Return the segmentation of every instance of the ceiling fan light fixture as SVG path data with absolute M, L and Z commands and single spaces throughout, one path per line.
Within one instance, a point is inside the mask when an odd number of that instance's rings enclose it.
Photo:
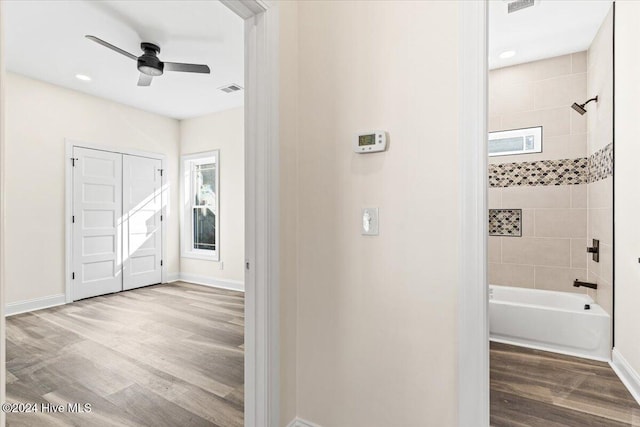
M 160 53 L 160 47 L 152 43 L 142 42 L 140 46 L 144 53 L 138 57 L 97 37 L 90 35 L 85 35 L 86 38 L 128 58 L 137 61 L 137 69 L 141 74 L 138 81 L 138 86 L 150 86 L 153 77 L 157 77 L 163 75 L 165 68 L 169 71 L 210 74 L 210 69 L 207 65 L 203 64 L 177 63 L 173 62 L 161 62 L 157 55 Z
M 150 76 L 159 76 L 163 74 L 163 70 L 147 65 L 138 65 L 138 69 L 140 72 Z

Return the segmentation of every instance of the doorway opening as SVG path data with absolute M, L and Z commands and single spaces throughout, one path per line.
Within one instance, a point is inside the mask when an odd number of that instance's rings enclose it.
M 488 247 L 491 425 L 563 423 L 569 425 L 620 423 L 631 426 L 640 408 L 609 364 L 613 345 L 614 291 L 613 268 L 613 242 L 614 60 L 614 5 L 612 1 L 579 1 L 571 2 L 532 2 L 530 7 L 513 11 L 507 3 L 489 2 L 488 81 Z
M 226 390 L 230 400 L 240 402 L 245 408 L 247 423 L 266 425 L 277 422 L 277 399 L 269 396 L 277 387 L 277 356 L 277 343 L 270 341 L 269 336 L 277 336 L 277 314 L 274 310 L 277 281 L 277 245 L 272 242 L 272 237 L 277 235 L 277 222 L 272 221 L 277 215 L 277 209 L 264 209 L 266 201 L 255 195 L 273 195 L 267 202 L 277 205 L 277 191 L 274 179 L 256 180 L 254 175 L 272 161 L 258 147 L 276 147 L 277 115 L 269 112 L 273 104 L 272 79 L 276 78 L 267 59 L 277 51 L 277 45 L 265 41 L 273 40 L 277 28 L 271 24 L 275 19 L 273 9 L 268 9 L 260 2 L 248 2 L 240 4 L 228 4 L 229 9 L 241 19 L 241 27 L 245 37 L 244 48 L 239 50 L 239 56 L 247 58 L 245 86 L 246 92 L 240 95 L 245 101 L 247 121 L 240 127 L 246 129 L 247 161 L 249 166 L 245 172 L 247 179 L 240 189 L 240 194 L 244 194 L 248 207 L 245 237 L 236 238 L 244 243 L 245 253 L 241 266 L 247 297 L 246 309 L 247 323 L 243 331 L 246 338 L 246 347 L 238 342 L 246 357 L 240 368 L 245 374 L 246 389 L 231 393 Z M 136 119 L 123 109 L 115 108 L 113 112 L 119 114 L 125 128 L 141 130 L 146 124 L 136 125 Z M 81 140 L 104 145 L 103 139 L 83 137 L 81 131 L 73 137 Z M 153 140 L 154 135 L 139 131 L 138 142 Z M 172 130 L 161 126 L 155 136 L 171 134 Z M 167 216 L 179 217 L 177 205 L 168 211 Z M 259 295 L 254 294 L 256 280 L 265 291 Z M 277 175 L 277 168 L 269 167 L 266 176 Z M 168 239 L 178 229 L 170 227 L 166 234 Z M 177 183 L 179 167 L 175 167 L 173 183 Z M 107 120 L 100 122 L 101 129 L 105 130 L 109 126 Z M 166 252 L 181 251 L 175 247 L 165 247 Z M 118 130 L 111 128 L 107 132 L 117 137 Z M 164 253 L 161 267 L 165 267 L 168 255 Z M 112 13 L 110 18 L 123 18 L 119 13 Z M 124 20 L 126 25 L 135 25 L 135 20 Z M 256 324 L 269 324 L 268 328 L 256 328 Z M 177 279 L 168 272 L 165 280 Z M 178 197 L 177 188 L 169 197 Z M 189 275 L 189 281 L 195 281 L 204 275 L 195 278 Z M 224 254 L 224 245 L 221 241 L 220 253 Z M 116 141 L 120 148 L 126 145 L 120 141 Z M 30 301 L 38 307 L 41 301 Z M 5 277 L 3 284 L 5 290 L 8 282 Z M 255 378 L 271 378 L 265 382 Z M 188 154 L 177 151 L 172 155 Z M 9 163 L 4 159 L 3 170 Z M 152 87 L 161 80 L 154 79 Z M 237 80 L 230 82 L 238 87 Z M 9 14 L 3 9 L 4 18 Z M 8 146 L 6 138 L 2 145 Z M 141 122 L 145 122 L 147 118 L 143 116 Z M 16 378 L 9 377 L 7 383 Z M 146 151 L 159 152 L 155 149 Z M 139 145 L 132 148 L 141 149 Z

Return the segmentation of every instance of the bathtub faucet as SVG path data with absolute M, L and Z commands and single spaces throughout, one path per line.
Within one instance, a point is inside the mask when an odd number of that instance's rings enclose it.
M 593 283 L 579 281 L 578 279 L 575 279 L 573 285 L 575 287 L 585 287 L 593 289 L 597 289 L 597 284 Z

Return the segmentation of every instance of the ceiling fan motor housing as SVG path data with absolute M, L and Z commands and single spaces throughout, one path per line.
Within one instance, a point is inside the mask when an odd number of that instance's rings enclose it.
M 141 48 L 145 53 L 137 59 L 137 67 L 140 72 L 152 76 L 159 76 L 163 74 L 164 67 L 164 63 L 158 59 L 157 54 L 160 53 L 160 48 L 155 44 L 143 42 L 141 44 Z

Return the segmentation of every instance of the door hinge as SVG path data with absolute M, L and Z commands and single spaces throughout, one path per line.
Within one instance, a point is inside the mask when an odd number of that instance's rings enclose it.
M 246 262 L 246 269 L 249 270 L 250 268 L 250 264 L 247 260 Z
M 75 223 L 75 217 L 73 214 L 72 219 L 72 223 Z
M 160 261 L 160 266 L 163 266 L 163 260 Z
M 163 175 L 163 169 L 158 169 L 158 170 L 160 173 L 161 178 Z
M 75 162 L 79 159 L 77 158 L 71 158 L 72 163 L 72 167 L 75 167 Z
M 160 221 L 163 221 L 163 215 L 160 215 Z
M 72 280 L 75 280 L 75 272 L 72 272 Z

